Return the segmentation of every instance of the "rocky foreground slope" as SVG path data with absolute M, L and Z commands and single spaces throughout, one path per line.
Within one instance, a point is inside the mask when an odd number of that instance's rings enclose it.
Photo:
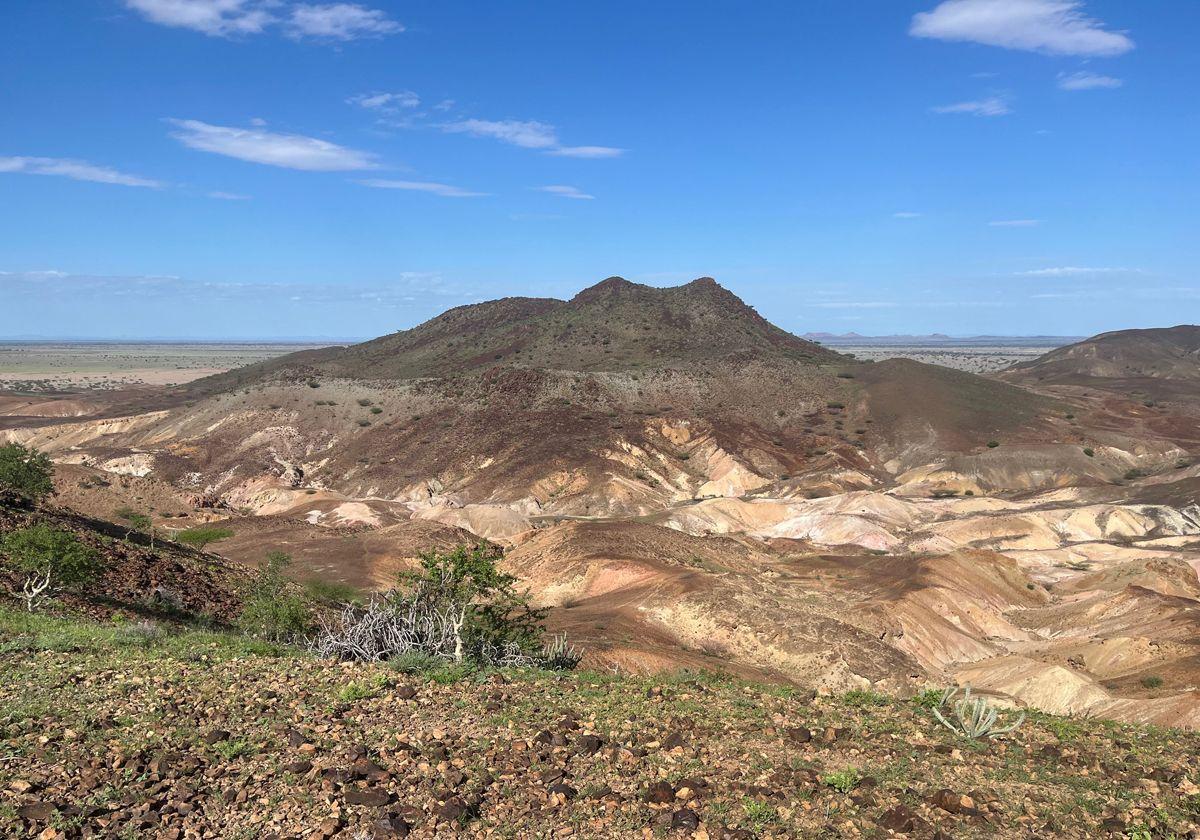
M 957 737 L 933 719 L 931 694 L 901 701 L 861 690 L 832 696 L 699 674 L 646 679 L 589 672 L 562 675 L 522 672 L 408 674 L 382 665 L 341 665 L 215 633 L 151 633 L 135 625 L 101 627 L 2 611 L 0 623 L 0 834 L 16 837 L 346 837 L 649 837 L 746 838 L 821 837 L 1196 837 L 1200 808 L 1196 734 L 1034 714 L 1017 731 L 992 742 Z

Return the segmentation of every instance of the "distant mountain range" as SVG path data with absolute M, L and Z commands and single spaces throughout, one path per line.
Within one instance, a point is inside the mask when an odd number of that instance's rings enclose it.
M 824 332 L 811 332 L 801 335 L 804 339 L 815 342 L 834 345 L 865 345 L 874 344 L 885 345 L 908 344 L 953 345 L 999 344 L 1013 346 L 1062 346 L 1080 341 L 1083 337 L 1075 336 L 1000 336 L 996 335 L 954 336 L 939 333 L 922 335 L 898 334 L 879 336 L 869 336 L 851 332 L 840 334 Z

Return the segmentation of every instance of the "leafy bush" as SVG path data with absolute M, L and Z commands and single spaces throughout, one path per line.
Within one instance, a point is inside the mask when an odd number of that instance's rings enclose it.
M 480 544 L 472 549 L 462 545 L 450 552 L 423 552 L 418 570 L 401 574 L 398 587 L 361 606 L 348 605 L 336 621 L 325 622 L 313 646 L 320 654 L 341 659 L 367 661 L 430 658 L 462 664 L 574 668 L 582 657 L 561 638 L 543 646 L 543 621 L 547 611 L 530 606 L 527 593 L 516 590 L 517 578 L 500 570 L 497 564 L 503 555 L 500 549 Z
M 1006 726 L 998 725 L 999 712 L 985 697 L 973 697 L 969 684 L 965 688 L 962 698 L 952 705 L 947 705 L 958 693 L 957 687 L 948 689 L 943 695 L 941 702 L 933 710 L 934 717 L 954 733 L 973 739 L 985 738 L 992 739 L 1015 730 L 1023 723 L 1026 715 L 1022 711 L 1013 722 Z M 948 714 L 943 714 L 943 708 Z
M 1162 677 L 1154 675 L 1150 675 L 1141 679 L 1141 684 L 1144 688 L 1151 689 L 1155 689 L 1160 687 L 1165 683 Z
M 96 551 L 82 543 L 73 533 L 54 529 L 43 523 L 10 532 L 0 542 L 0 554 L 3 554 L 5 564 L 24 577 L 21 594 L 26 602 L 27 612 L 33 612 L 47 599 L 52 597 L 64 588 L 86 582 L 94 578 L 100 569 L 100 559 Z
M 992 440 L 986 443 L 988 448 L 996 448 L 1000 445 L 998 441 Z
M 36 504 L 53 492 L 53 465 L 46 455 L 17 443 L 11 443 L 0 447 L 0 499 L 6 497 L 19 502 Z
M 320 580 L 310 580 L 304 584 L 305 595 L 312 601 L 321 604 L 332 606 L 341 606 L 346 604 L 355 603 L 360 600 L 360 592 L 352 585 L 340 582 Z
M 1089 447 L 1085 447 L 1082 451 L 1085 456 L 1090 457 L 1094 457 L 1095 453 L 1093 448 Z
M 858 785 L 862 778 L 861 773 L 855 768 L 847 768 L 842 770 L 828 773 L 821 779 L 825 784 L 835 789 L 844 794 L 849 793 Z
M 202 551 L 211 543 L 233 537 L 233 531 L 226 528 L 207 526 L 198 526 L 178 533 L 175 537 L 176 541 L 192 547 Z
M 266 561 L 245 589 L 243 597 L 243 608 L 238 619 L 238 626 L 245 633 L 275 643 L 294 642 L 304 637 L 312 630 L 313 618 L 308 602 L 299 594 L 292 591 L 285 573 L 292 559 L 284 552 L 272 552 L 267 556 Z

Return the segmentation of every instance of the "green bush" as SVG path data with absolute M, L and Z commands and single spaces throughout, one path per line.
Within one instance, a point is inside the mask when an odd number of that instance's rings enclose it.
M 988 448 L 995 448 L 1000 445 L 998 441 L 992 440 L 986 443 Z
M 291 558 L 284 552 L 272 552 L 267 556 L 266 561 L 245 589 L 243 595 L 243 608 L 238 618 L 238 626 L 244 633 L 275 643 L 297 642 L 313 629 L 313 615 L 307 600 L 291 587 L 285 572 L 291 563 Z
M 0 543 L 0 552 L 3 556 L 3 562 L 23 577 L 21 596 L 25 599 L 28 612 L 33 612 L 47 599 L 52 597 L 64 588 L 89 581 L 97 575 L 101 567 L 100 558 L 97 552 L 81 542 L 71 532 L 54 529 L 43 523 L 14 531 L 6 535 Z
M 1093 448 L 1089 447 L 1085 447 L 1082 451 L 1085 456 L 1090 457 L 1094 457 L 1095 453 Z
M 233 531 L 226 528 L 207 526 L 198 526 L 181 532 L 175 537 L 176 541 L 203 551 L 210 543 L 226 539 L 233 536 Z
M 1160 688 L 1164 683 L 1163 678 L 1152 674 L 1141 679 L 1141 684 L 1144 688 L 1151 689 Z
M 12 443 L 0 447 L 0 499 L 6 496 L 24 503 L 38 503 L 53 492 L 53 465 L 46 455 L 17 443 Z

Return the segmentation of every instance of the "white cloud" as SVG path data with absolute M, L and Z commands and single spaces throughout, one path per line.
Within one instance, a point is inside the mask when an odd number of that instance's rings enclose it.
M 295 38 L 313 38 L 347 41 L 365 37 L 378 37 L 404 31 L 404 27 L 381 10 L 371 9 L 356 3 L 298 4 L 288 7 L 280 0 L 124 0 L 126 6 L 150 21 L 161 25 L 191 29 L 212 36 L 227 37 L 258 34 L 277 24 L 284 24 L 286 35 Z M 287 15 L 286 20 L 278 16 L 277 12 Z
M 196 120 L 168 119 L 170 123 L 179 129 L 170 135 L 190 148 L 222 155 L 246 161 L 287 168 L 310 171 L 346 171 L 376 168 L 374 155 L 318 139 L 300 135 L 275 133 L 257 129 L 247 129 L 212 125 Z
M 935 113 L 944 114 L 968 114 L 973 116 L 988 117 L 1003 116 L 1013 112 L 1003 97 L 993 96 L 981 100 L 967 101 L 931 108 Z
M 893 218 L 900 219 L 912 219 L 919 218 L 923 215 L 918 212 L 901 211 L 903 212 L 897 212 L 892 214 Z
M 1057 85 L 1061 90 L 1074 91 L 1122 87 L 1123 83 L 1121 79 L 1082 71 L 1070 74 L 1059 73 Z
M 366 94 L 358 94 L 347 99 L 347 103 L 371 110 L 386 112 L 393 112 L 403 108 L 414 108 L 420 105 L 420 98 L 415 92 L 406 90 L 397 92 L 374 92 Z
M 241 201 L 250 200 L 251 196 L 242 194 L 220 191 L 212 191 L 207 193 L 207 197 L 220 200 Z
M 450 110 L 456 105 L 455 100 L 451 99 L 444 99 L 433 106 L 434 110 L 445 112 Z
M 441 183 L 400 180 L 376 179 L 366 179 L 358 181 L 362 185 L 375 188 L 403 190 L 425 192 L 445 197 L 459 198 L 470 197 L 482 197 L 490 194 L 472 191 Z
M 538 191 L 566 198 L 584 200 L 590 200 L 595 198 L 594 196 L 586 193 L 573 186 L 567 185 L 549 185 L 533 188 Z
M 18 173 L 36 175 L 59 176 L 77 180 L 136 187 L 159 188 L 165 186 L 163 182 L 129 174 L 107 167 L 76 160 L 40 157 L 0 157 L 0 173 Z
M 898 306 L 897 302 L 887 301 L 845 301 L 843 302 L 821 302 L 809 304 L 810 306 L 818 308 L 839 309 L 873 309 L 894 308 Z
M 618 148 L 592 145 L 578 146 L 561 146 L 555 127 L 546 123 L 535 121 L 507 120 L 496 121 L 476 119 L 466 119 L 442 125 L 442 130 L 449 133 L 464 133 L 479 137 L 490 137 L 523 148 L 541 150 L 552 155 L 577 158 L 610 158 L 620 156 L 626 150 Z
M 442 130 L 451 133 L 464 133 L 479 137 L 490 137 L 522 148 L 541 149 L 557 148 L 559 142 L 554 127 L 542 122 L 510 120 L 494 121 L 475 119 L 468 119 L 443 125 Z
M 125 5 L 152 22 L 166 26 L 187 28 L 212 36 L 228 36 L 259 33 L 276 19 L 267 9 L 275 3 L 258 0 L 125 0 Z
M 598 146 L 575 146 L 573 147 L 561 147 L 551 150 L 549 154 L 557 156 L 577 158 L 596 159 L 619 157 L 627 150 L 621 148 Z
M 921 38 L 937 38 L 942 41 L 970 41 L 1008 49 L 1023 49 L 1054 55 L 1119 55 L 1133 49 L 1134 43 L 1124 34 L 1104 29 L 1104 24 L 1085 15 L 1080 0 L 945 0 L 931 11 L 914 14 L 908 34 Z
M 1060 55 L 1115 56 L 1133 49 L 1134 43 L 1124 34 L 1105 29 L 1104 24 L 1084 15 L 1081 0 L 945 0 L 932 10 L 916 14 L 912 20 L 909 31 L 912 36 L 950 41 L 965 41 L 1000 47 Z
M 988 225 L 994 227 L 1023 228 L 1034 227 L 1040 225 L 1041 221 L 1034 219 L 1017 219 L 1013 220 L 1004 220 L 990 221 Z
M 287 25 L 287 33 L 295 38 L 311 37 L 346 41 L 364 37 L 379 37 L 404 31 L 403 25 L 388 18 L 386 13 L 380 10 L 370 9 L 355 3 L 334 3 L 323 5 L 300 4 L 294 7 Z
M 387 13 L 351 2 L 336 2 L 328 5 L 314 5 L 302 4 L 294 7 L 287 28 L 289 36 L 296 37 L 330 38 L 336 41 L 352 41 L 356 38 L 379 37 L 405 31 L 403 26 L 390 19 Z
M 1118 274 L 1141 273 L 1141 269 L 1133 269 L 1122 267 L 1095 267 L 1061 266 L 1015 272 L 1018 276 L 1037 277 L 1056 277 L 1089 276 L 1104 274 Z

